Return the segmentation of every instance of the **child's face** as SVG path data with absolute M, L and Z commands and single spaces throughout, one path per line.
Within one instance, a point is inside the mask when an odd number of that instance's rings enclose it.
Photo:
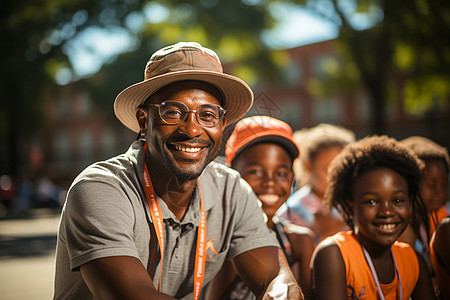
M 425 160 L 425 164 L 424 177 L 420 189 L 420 193 L 428 212 L 436 211 L 442 206 L 444 205 L 447 200 L 448 196 L 448 184 L 447 171 L 444 162 L 440 159 L 429 159 Z
M 310 173 L 310 177 L 309 182 L 311 186 L 314 193 L 321 198 L 323 198 L 327 185 L 327 174 L 328 166 L 337 155 L 344 149 L 340 146 L 330 146 L 319 150 L 313 160 L 309 162 L 306 162 L 306 167 Z
M 410 202 L 407 182 L 405 178 L 395 171 L 391 169 L 382 167 L 368 172 L 356 179 L 353 189 L 353 214 L 355 225 L 363 242 L 367 248 L 371 245 L 377 246 L 389 247 L 395 242 L 408 225 L 410 214 Z
M 261 143 L 250 147 L 240 154 L 235 163 L 234 167 L 249 184 L 262 203 L 262 207 L 266 214 L 270 216 L 274 215 L 276 211 L 287 199 L 289 195 L 293 179 L 292 160 L 284 149 L 279 145 L 271 143 Z

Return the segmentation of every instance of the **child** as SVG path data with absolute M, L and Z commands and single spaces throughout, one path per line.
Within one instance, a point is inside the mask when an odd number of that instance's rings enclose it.
M 337 207 L 352 230 L 338 233 L 326 239 L 317 246 L 313 255 L 312 264 L 313 287 L 316 300 L 327 299 L 410 299 L 435 299 L 434 293 L 428 269 L 421 255 L 417 255 L 407 243 L 395 242 L 408 225 L 411 217 L 412 225 L 421 222 L 415 218 L 420 216 L 423 222 L 427 220 L 427 214 L 419 195 L 419 185 L 421 180 L 423 164 L 414 154 L 394 139 L 382 135 L 365 138 L 346 147 L 329 166 L 329 183 L 324 200 L 327 205 Z M 417 215 L 409 213 L 413 210 L 418 211 Z
M 450 254 L 450 217 L 445 217 L 440 223 L 437 227 L 432 237 L 430 244 L 431 262 L 432 260 L 433 267 L 436 273 L 438 289 L 437 290 L 437 294 L 441 297 L 438 299 L 450 300 Z
M 302 130 L 294 134 L 294 140 L 300 145 L 302 145 L 302 159 L 297 159 L 294 163 L 294 170 L 297 181 L 302 187 L 290 196 L 286 203 L 277 213 L 282 219 L 285 219 L 295 224 L 310 227 L 315 233 L 315 238 L 316 244 L 326 237 L 342 230 L 349 229 L 335 210 L 330 212 L 324 206 L 322 201 L 327 185 L 327 168 L 330 163 L 342 150 L 348 144 L 355 141 L 355 136 L 351 131 L 342 127 L 324 123 L 311 128 Z
M 442 219 L 450 215 L 450 206 L 448 202 L 448 185 L 450 162 L 449 153 L 448 155 L 447 149 L 424 137 L 417 136 L 413 136 L 401 141 L 402 144 L 413 151 L 425 164 L 424 175 L 420 188 L 420 194 L 423 200 L 430 218 L 430 224 L 429 236 L 431 236 L 436 228 L 436 224 L 440 223 Z
M 444 218 L 450 215 L 448 205 L 445 205 L 448 199 L 448 193 L 449 157 L 447 150 L 443 147 L 432 141 L 424 137 L 418 136 L 412 136 L 401 141 L 401 144 L 410 149 L 422 160 L 425 166 L 422 180 L 420 186 L 420 194 L 429 215 L 429 224 L 417 224 L 417 226 L 408 226 L 404 233 L 400 236 L 399 241 L 406 242 L 413 246 L 418 253 L 422 254 L 430 269 L 432 274 L 434 274 L 430 258 L 429 240 L 435 230 L 437 224 Z
M 262 208 L 267 216 L 267 226 L 275 232 L 282 248 L 297 280 L 301 284 L 305 298 L 308 298 L 310 283 L 309 263 L 314 247 L 312 232 L 307 228 L 294 225 L 281 224 L 274 216 L 276 211 L 286 200 L 290 194 L 294 175 L 292 169 L 293 160 L 299 155 L 299 150 L 292 138 L 292 130 L 289 125 L 279 120 L 266 116 L 254 116 L 242 120 L 238 122 L 226 145 L 225 152 L 226 163 L 238 171 L 249 184 L 262 203 Z M 209 286 L 206 295 L 206 299 L 256 299 L 249 289 L 241 282 L 230 262 L 226 262 L 222 269 Z

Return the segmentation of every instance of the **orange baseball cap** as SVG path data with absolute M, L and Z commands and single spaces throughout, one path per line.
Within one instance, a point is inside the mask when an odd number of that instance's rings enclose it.
M 225 159 L 227 164 L 230 165 L 237 155 L 250 146 L 263 142 L 271 142 L 283 146 L 293 160 L 300 155 L 300 150 L 292 138 L 293 134 L 292 128 L 286 123 L 280 120 L 267 116 L 253 116 L 240 120 L 236 125 L 233 132 L 226 143 L 225 154 Z

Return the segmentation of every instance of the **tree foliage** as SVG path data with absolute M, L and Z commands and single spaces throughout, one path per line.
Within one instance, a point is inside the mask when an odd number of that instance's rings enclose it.
M 42 122 L 39 103 L 46 91 L 55 87 L 55 82 L 62 78 L 64 82 L 80 79 L 74 70 L 71 58 L 74 47 L 83 47 L 88 51 L 96 51 L 88 44 L 82 44 L 80 37 L 92 28 L 107 31 L 121 30 L 126 32 L 131 42 L 130 48 L 106 62 L 96 81 L 80 81 L 94 93 L 98 104 L 110 109 L 112 100 L 119 91 L 130 84 L 142 80 L 145 61 L 151 53 L 165 45 L 182 40 L 195 40 L 208 47 L 215 49 L 225 62 L 234 62 L 231 72 L 251 83 L 267 77 L 278 78 L 277 60 L 269 46 L 264 43 L 261 37 L 263 31 L 275 27 L 277 20 L 270 14 L 274 4 L 287 4 L 303 7 L 336 23 L 340 30 L 338 39 L 345 63 L 329 69 L 329 76 L 314 86 L 330 91 L 344 87 L 350 89 L 357 83 L 362 82 L 367 89 L 373 108 L 373 132 L 382 132 L 384 124 L 384 110 L 395 78 L 402 78 L 401 87 L 410 112 L 420 113 L 438 105 L 448 105 L 449 98 L 450 42 L 450 10 L 446 0 L 425 1 L 421 0 L 357 0 L 349 1 L 327 0 L 183 0 L 148 1 L 128 0 L 24 0 L 20 1 L 6 0 L 1 13 L 0 30 L 4 39 L 4 45 L 0 50 L 2 66 L 0 89 L 2 96 L 0 111 L 1 172 L 15 173 L 14 167 L 18 165 L 19 137 L 31 137 L 38 122 Z M 362 17 L 370 22 L 366 28 L 359 28 L 355 20 Z
M 80 47 L 78 38 L 87 30 L 95 28 L 107 31 L 118 29 L 126 30 L 134 42 L 131 53 L 124 53 L 112 64 L 107 64 L 102 72 L 104 76 L 95 82 L 83 83 L 91 88 L 96 97 L 97 103 L 107 105 L 110 110 L 112 99 L 122 88 L 132 83 L 142 80 L 144 61 L 157 49 L 165 45 L 182 40 L 195 40 L 218 51 L 221 57 L 229 61 L 240 61 L 244 65 L 256 62 L 261 67 L 253 69 L 253 77 L 261 71 L 271 69 L 268 50 L 260 41 L 258 33 L 271 25 L 272 19 L 264 14 L 263 6 L 238 0 L 226 1 L 173 1 L 104 0 L 98 1 L 76 0 L 29 0 L 17 1 L 7 0 L 2 11 L 0 30 L 6 44 L 0 51 L 2 63 L 0 90 L 2 97 L 0 108 L 0 135 L 2 160 L 1 173 L 17 173 L 20 151 L 20 137 L 31 138 L 38 122 L 42 122 L 39 103 L 47 90 L 54 88 L 59 78 L 77 79 L 69 54 L 74 46 Z M 82 45 L 89 51 L 90 45 Z M 158 13 L 152 15 L 152 9 Z M 244 68 L 235 70 L 243 72 Z
M 450 8 L 448 1 L 442 0 L 431 1 L 413 0 L 387 1 L 389 0 L 321 1 L 306 0 L 301 2 L 313 11 L 335 22 L 340 28 L 338 41 L 345 60 L 340 69 L 322 82 L 322 92 L 330 92 L 335 87 L 342 87 L 341 81 L 350 82 L 361 82 L 366 88 L 372 106 L 373 132 L 381 133 L 385 131 L 385 109 L 390 97 L 403 97 L 405 106 L 404 110 L 413 114 L 421 114 L 439 107 L 449 106 L 450 94 Z M 362 16 L 371 23 L 367 28 L 359 29 L 355 20 Z M 353 70 L 357 70 L 357 77 L 353 76 Z M 401 94 L 393 92 L 400 90 Z

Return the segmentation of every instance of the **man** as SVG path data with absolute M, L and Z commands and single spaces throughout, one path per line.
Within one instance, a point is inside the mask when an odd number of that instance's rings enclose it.
M 77 177 L 71 187 L 62 214 L 58 237 L 54 299 L 147 299 L 198 299 L 201 290 L 217 273 L 226 257 L 232 259 L 240 276 L 258 298 L 271 299 L 277 297 L 302 300 L 302 294 L 272 233 L 268 230 L 256 198 L 251 189 L 235 171 L 213 161 L 220 151 L 224 128 L 241 118 L 252 105 L 253 95 L 249 87 L 240 79 L 223 73 L 219 59 L 214 52 L 195 43 L 179 43 L 157 51 L 146 65 L 145 80 L 129 87 L 119 94 L 114 105 L 116 116 L 127 127 L 145 137 L 145 141 L 135 141 L 126 154 L 90 166 Z

